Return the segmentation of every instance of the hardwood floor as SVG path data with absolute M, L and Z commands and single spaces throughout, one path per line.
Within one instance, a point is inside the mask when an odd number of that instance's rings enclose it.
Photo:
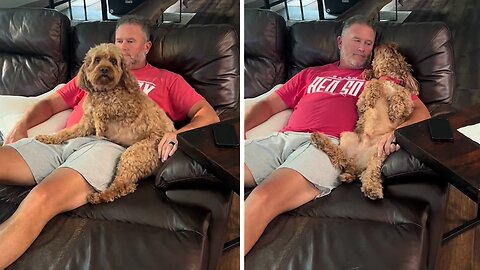
M 226 242 L 240 236 L 240 226 L 239 222 L 240 212 L 240 199 L 238 195 L 234 194 L 232 198 L 232 204 L 228 224 L 228 229 L 226 237 Z M 236 247 L 224 252 L 220 260 L 218 268 L 220 270 L 236 270 L 240 269 L 240 249 L 237 245 Z

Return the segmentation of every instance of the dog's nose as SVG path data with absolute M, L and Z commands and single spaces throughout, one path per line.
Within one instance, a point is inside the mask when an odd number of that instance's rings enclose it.
M 101 73 L 104 74 L 108 73 L 108 68 L 100 68 Z

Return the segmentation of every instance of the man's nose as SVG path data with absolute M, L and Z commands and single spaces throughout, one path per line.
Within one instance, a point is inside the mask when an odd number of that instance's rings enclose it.
M 128 49 L 128 48 L 125 43 L 119 43 L 121 44 L 117 44 L 117 47 L 122 51 L 124 51 Z
M 360 44 L 358 48 L 359 51 L 364 52 L 365 52 L 366 45 L 364 44 Z

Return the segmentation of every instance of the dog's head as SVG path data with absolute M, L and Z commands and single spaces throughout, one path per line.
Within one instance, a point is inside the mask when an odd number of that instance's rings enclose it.
M 411 65 L 408 64 L 403 56 L 397 49 L 397 45 L 394 43 L 384 43 L 376 47 L 374 51 L 374 57 L 372 61 L 372 67 L 375 78 L 379 78 L 383 76 L 391 77 L 402 82 L 402 85 L 406 88 L 413 94 L 418 94 L 419 90 L 418 82 L 413 76 L 411 72 Z
M 87 53 L 77 76 L 77 85 L 81 88 L 88 92 L 103 92 L 115 89 L 120 87 L 133 92 L 138 86 L 136 79 L 132 76 L 127 67 L 121 52 L 114 44 L 104 43 L 90 49 Z

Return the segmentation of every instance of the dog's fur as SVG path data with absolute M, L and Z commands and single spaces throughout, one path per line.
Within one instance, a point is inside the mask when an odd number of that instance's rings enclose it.
M 83 106 L 83 116 L 78 124 L 53 135 L 40 135 L 35 138 L 42 142 L 52 144 L 59 144 L 69 139 L 83 136 L 94 135 L 107 138 L 111 141 L 127 148 L 120 158 L 114 179 L 106 190 L 89 195 L 88 200 L 91 203 L 109 202 L 133 192 L 136 188 L 137 181 L 152 174 L 159 163 L 158 144 L 165 133 L 175 131 L 173 123 L 164 112 L 139 89 L 138 83 L 128 70 L 120 50 L 114 44 L 101 44 L 89 50 L 77 76 L 77 85 L 88 93 Z
M 360 176 L 362 184 L 361 191 L 371 199 L 383 198 L 383 188 L 381 182 L 381 167 L 387 156 L 377 156 L 377 146 L 382 136 L 393 131 L 409 117 L 413 110 L 412 94 L 418 94 L 418 84 L 411 73 L 411 68 L 402 55 L 398 52 L 395 43 L 381 44 L 375 49 L 372 64 L 372 70 L 366 71 L 364 76 L 367 81 L 364 89 L 357 102 L 357 108 L 359 115 L 355 132 L 342 132 L 339 146 L 334 145 L 324 134 L 318 133 L 312 134 L 312 141 L 315 146 L 325 152 L 330 158 L 333 165 L 343 171 L 339 178 L 345 182 L 351 182 Z M 392 82 L 392 80 L 401 83 Z

